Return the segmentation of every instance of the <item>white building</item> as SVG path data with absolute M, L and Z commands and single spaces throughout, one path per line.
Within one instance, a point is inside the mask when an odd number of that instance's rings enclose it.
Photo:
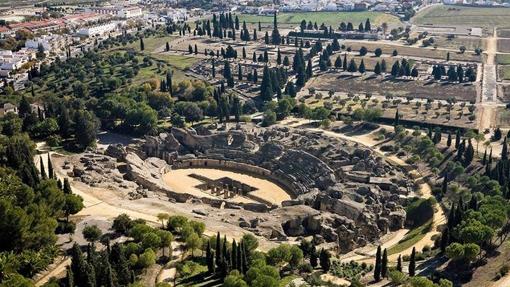
M 49 53 L 53 52 L 57 52 L 61 50 L 65 50 L 67 41 L 67 38 L 64 36 L 56 34 L 46 35 L 29 40 L 25 41 L 25 48 L 31 49 L 38 50 L 41 45 L 45 52 Z
M 87 27 L 84 27 L 78 30 L 77 34 L 83 36 L 91 37 L 96 36 L 102 36 L 109 33 L 114 31 L 117 29 L 118 23 L 114 22 L 110 22 L 105 24 Z
M 31 60 L 35 58 L 35 52 L 25 48 L 17 52 L 13 52 L 8 50 L 0 50 L 0 70 L 4 72 L 1 73 L 2 76 L 6 76 L 10 74 L 10 72 L 20 69 L 23 65 L 27 63 Z
M 106 7 L 90 7 L 86 9 L 87 12 L 91 12 L 105 15 L 109 15 L 120 18 L 125 19 L 133 18 L 138 17 L 142 17 L 143 13 L 142 8 L 141 8 L 137 6 L 110 6 Z

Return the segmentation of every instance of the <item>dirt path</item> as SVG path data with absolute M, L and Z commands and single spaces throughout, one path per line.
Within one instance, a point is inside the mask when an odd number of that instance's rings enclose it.
M 177 272 L 175 265 L 181 258 L 183 251 L 182 253 L 183 244 L 179 242 L 172 242 L 172 259 L 167 265 L 158 275 L 156 281 L 156 283 L 165 282 L 173 285 L 174 280 Z
M 486 43 L 486 52 L 485 50 L 486 58 L 485 63 L 483 64 L 481 94 L 479 106 L 478 108 L 479 124 L 478 128 L 481 130 L 492 128 L 497 124 L 496 119 L 496 109 L 498 104 L 497 95 L 497 73 L 496 69 L 497 67 L 495 59 L 497 52 L 497 28 L 495 27 L 493 31 L 493 35 L 485 39 Z
M 49 281 L 52 277 L 57 277 L 61 276 L 66 273 L 67 265 L 68 267 L 71 263 L 71 258 L 67 258 L 63 257 L 61 261 L 54 266 L 53 267 L 51 266 L 48 268 L 49 272 L 44 274 L 44 275 L 37 279 L 36 279 L 34 283 L 36 287 L 42 286 L 43 285 Z

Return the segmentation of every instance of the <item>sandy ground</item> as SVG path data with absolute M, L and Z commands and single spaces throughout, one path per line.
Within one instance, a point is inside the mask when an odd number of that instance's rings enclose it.
M 182 250 L 183 246 L 183 244 L 179 242 L 172 242 L 172 258 L 171 262 L 168 263 L 166 267 L 161 270 L 157 277 L 156 283 L 165 282 L 173 285 L 173 282 L 176 275 L 176 270 L 175 263 L 177 263 L 181 258 L 183 254 Z
M 344 286 L 342 285 L 349 286 L 350 284 L 350 282 L 348 280 L 334 276 L 330 274 L 323 274 L 320 276 L 323 281 L 332 283 L 333 284 L 336 286 Z
M 282 201 L 291 199 L 290 195 L 284 191 L 281 187 L 272 182 L 267 180 L 236 172 L 222 170 L 209 168 L 193 168 L 191 169 L 181 169 L 173 170 L 163 176 L 163 181 L 168 185 L 170 189 L 177 192 L 188 193 L 198 197 L 207 197 L 220 199 L 224 196 L 218 196 L 214 195 L 209 192 L 205 192 L 195 187 L 203 182 L 188 175 L 195 174 L 204 176 L 210 179 L 218 179 L 224 177 L 228 177 L 256 188 L 258 189 L 249 194 L 259 197 L 280 206 Z M 246 197 L 240 196 L 236 196 L 230 199 L 231 200 L 237 202 L 249 203 L 255 201 Z

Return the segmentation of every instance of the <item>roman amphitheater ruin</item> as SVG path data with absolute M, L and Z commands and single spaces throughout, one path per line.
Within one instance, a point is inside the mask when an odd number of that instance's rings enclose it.
M 406 214 L 403 207 L 413 191 L 413 181 L 407 177 L 406 172 L 388 164 L 370 150 L 355 143 L 308 130 L 277 126 L 263 128 L 250 124 L 242 124 L 229 130 L 202 127 L 195 130 L 172 128 L 170 132 L 148 137 L 138 142 L 127 145 L 110 145 L 105 151 L 95 150 L 74 156 L 70 156 L 59 162 L 59 168 L 78 181 L 91 187 L 112 188 L 121 188 L 123 193 L 133 201 L 155 193 L 173 204 L 190 203 L 195 213 L 223 219 L 229 216 L 236 219 L 228 222 L 269 240 L 282 241 L 311 236 L 316 244 L 329 243 L 343 253 L 377 240 L 385 234 L 403 228 Z

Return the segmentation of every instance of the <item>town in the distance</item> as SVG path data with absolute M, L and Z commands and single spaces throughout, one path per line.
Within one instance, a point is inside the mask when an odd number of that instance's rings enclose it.
M 309 286 L 510 287 L 510 0 L 5 0 L 0 0 L 0 287 L 304 287 Z

